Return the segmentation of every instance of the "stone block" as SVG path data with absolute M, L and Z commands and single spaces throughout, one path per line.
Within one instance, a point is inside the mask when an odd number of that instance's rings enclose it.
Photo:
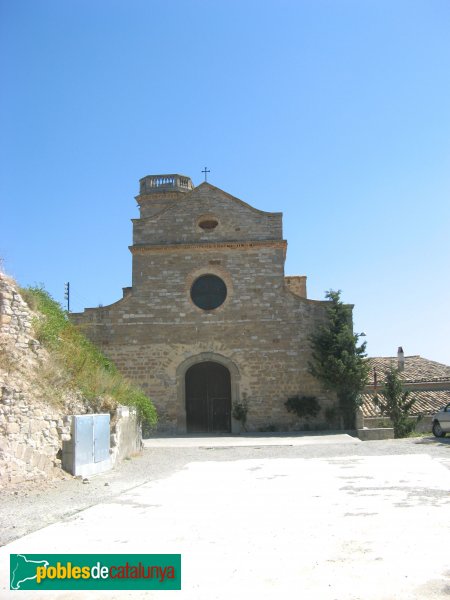
M 25 452 L 26 446 L 22 444 L 18 444 L 15 450 L 14 455 L 16 458 L 21 459 L 23 458 Z
M 25 462 L 29 462 L 33 453 L 33 449 L 30 447 L 26 447 L 22 458 Z
M 38 452 L 34 450 L 30 458 L 30 464 L 35 467 L 38 467 L 39 469 L 39 465 L 41 458 L 42 455 Z
M 45 426 L 45 422 L 39 419 L 35 419 L 30 421 L 30 433 L 35 433 L 41 431 Z
M 16 422 L 8 422 L 6 426 L 6 432 L 9 434 L 14 434 L 19 433 L 20 429 L 20 425 Z
M 15 484 L 23 483 L 26 479 L 27 478 L 23 475 L 15 474 L 9 476 L 9 482 L 14 485 Z
M 52 466 L 50 461 L 48 457 L 44 454 L 42 454 L 39 456 L 39 460 L 37 465 L 39 469 L 45 471 L 48 466 Z

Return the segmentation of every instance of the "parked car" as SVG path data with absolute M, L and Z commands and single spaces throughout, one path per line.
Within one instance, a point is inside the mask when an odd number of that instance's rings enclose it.
M 444 437 L 448 431 L 450 433 L 450 403 L 449 403 L 433 416 L 432 423 L 432 430 L 433 434 L 437 437 Z

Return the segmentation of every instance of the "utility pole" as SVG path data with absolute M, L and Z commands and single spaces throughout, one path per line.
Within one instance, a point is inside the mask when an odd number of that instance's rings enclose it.
M 70 283 L 68 282 L 66 283 L 65 284 L 65 292 L 64 297 L 67 302 L 67 312 L 70 312 Z

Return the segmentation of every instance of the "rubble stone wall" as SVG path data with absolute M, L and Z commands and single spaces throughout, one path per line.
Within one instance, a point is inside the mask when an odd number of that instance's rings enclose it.
M 50 406 L 41 395 L 45 392 L 37 383 L 36 374 L 48 359 L 48 355 L 32 334 L 33 313 L 22 298 L 13 280 L 0 273 L 0 483 L 19 483 L 25 480 L 40 477 L 55 476 L 60 474 L 60 462 L 58 454 L 63 439 L 70 435 L 69 425 L 62 408 Z
M 78 390 L 61 389 L 57 398 L 49 398 L 49 386 L 45 385 L 45 371 L 52 357 L 33 336 L 33 321 L 36 317 L 23 299 L 14 281 L 0 272 L 0 487 L 22 483 L 31 480 L 65 477 L 60 461 L 62 442 L 70 440 L 71 424 L 71 415 L 89 412 Z M 124 458 L 129 453 L 139 452 L 141 443 L 140 426 L 136 419 L 123 419 L 119 409 L 113 420 L 114 426 L 111 437 L 112 457 Z

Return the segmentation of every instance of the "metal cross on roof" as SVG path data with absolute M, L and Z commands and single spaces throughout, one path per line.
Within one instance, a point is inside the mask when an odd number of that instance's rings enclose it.
M 204 170 L 202 170 L 202 174 L 203 172 L 205 176 L 205 182 L 207 182 L 207 173 L 210 173 L 210 170 L 205 166 Z

